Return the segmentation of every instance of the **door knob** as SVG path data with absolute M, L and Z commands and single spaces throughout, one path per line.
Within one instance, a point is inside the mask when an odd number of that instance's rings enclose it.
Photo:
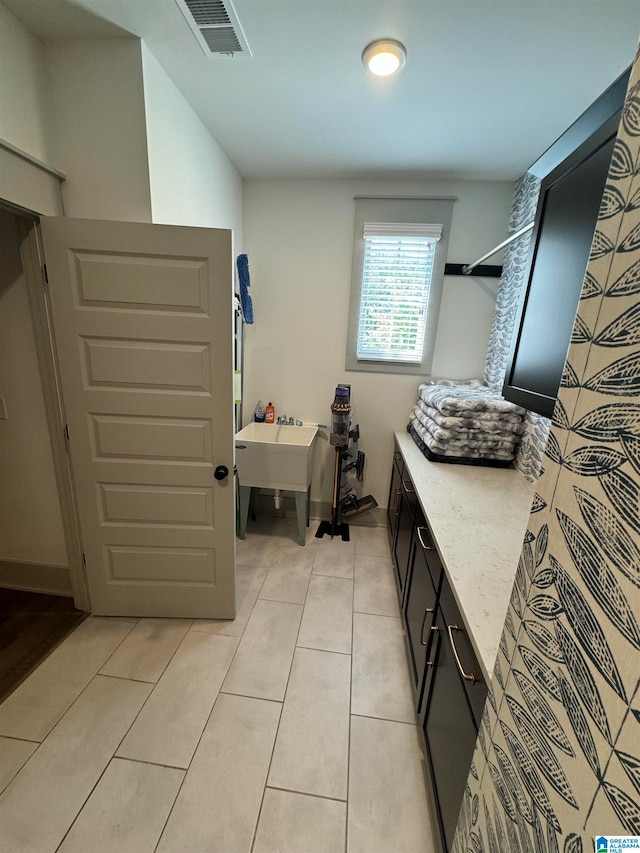
M 214 472 L 214 476 L 216 480 L 222 480 L 228 477 L 229 471 L 227 467 L 223 465 L 220 465 L 215 468 Z

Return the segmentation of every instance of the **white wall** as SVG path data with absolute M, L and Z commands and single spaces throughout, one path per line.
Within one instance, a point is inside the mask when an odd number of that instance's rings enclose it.
M 414 377 L 345 372 L 344 364 L 355 194 L 457 194 L 448 259 L 460 263 L 474 259 L 505 237 L 513 188 L 507 184 L 374 180 L 248 180 L 244 186 L 236 170 L 147 49 L 137 38 L 51 41 L 42 47 L 0 4 L 2 92 L 0 100 L 2 135 L 69 175 L 63 191 L 67 216 L 232 227 L 236 236 L 235 250 L 249 252 L 256 323 L 246 333 L 245 421 L 258 398 L 274 400 L 278 410 L 311 421 L 327 422 L 335 384 L 348 381 L 353 387 L 354 416 L 362 426 L 361 448 L 368 454 L 364 492 L 372 492 L 381 505 L 386 504 L 393 429 L 404 429 L 418 383 Z M 445 281 L 433 374 L 454 377 L 481 376 L 494 305 L 496 280 L 452 278 Z M 333 462 L 328 447 L 320 445 L 313 485 L 313 500 L 329 500 Z M 6 92 L 10 87 L 25 89 L 24 105 Z M 49 112 L 42 113 L 46 74 Z
M 255 324 L 246 328 L 244 422 L 251 419 L 256 400 L 273 401 L 277 411 L 306 421 L 328 423 L 335 385 L 343 382 L 352 384 L 353 420 L 360 423 L 362 438 L 358 447 L 367 454 L 363 494 L 372 493 L 380 506 L 387 506 L 393 430 L 405 430 L 419 382 L 416 376 L 347 372 L 344 368 L 356 194 L 405 195 L 456 195 L 448 260 L 457 263 L 471 262 L 506 237 L 513 190 L 513 184 L 451 181 L 319 180 L 245 180 L 245 245 L 249 260 Z M 447 277 L 445 281 L 433 369 L 434 375 L 452 378 L 482 377 L 498 279 Z M 316 455 L 311 500 L 330 501 L 334 451 L 323 440 Z
M 141 41 L 134 38 L 59 40 L 45 42 L 45 50 L 50 96 L 49 101 L 52 155 L 57 168 L 66 173 L 67 179 L 62 188 L 66 216 L 133 221 L 151 221 L 151 212 L 142 67 Z
M 79 39 L 39 41 L 0 3 L 0 137 L 68 175 L 62 189 L 66 216 L 232 228 L 238 252 L 242 242 L 242 177 L 147 48 L 138 38 Z
M 53 566 L 68 566 L 68 562 L 59 501 L 27 291 L 21 262 L 14 218 L 0 210 L 0 394 L 6 401 L 8 419 L 0 421 L 0 559 Z
M 47 89 L 47 78 L 42 44 L 0 2 L 0 139 L 42 163 L 52 166 L 46 115 Z M 61 211 L 61 199 L 59 181 L 52 175 L 13 153 L 10 149 L 0 148 L 0 198 L 22 207 L 52 215 L 59 215 Z
M 144 43 L 142 49 L 152 221 L 157 223 L 222 228 L 231 228 L 234 232 L 235 251 L 239 253 L 242 242 L 242 179 L 234 165 L 206 128 Z
M 46 73 L 42 45 L 9 10 L 0 4 L 0 138 L 44 162 L 50 162 L 45 115 L 46 93 Z

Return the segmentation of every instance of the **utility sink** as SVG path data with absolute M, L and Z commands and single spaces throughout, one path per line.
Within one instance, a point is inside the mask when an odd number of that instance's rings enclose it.
M 235 434 L 236 462 L 240 486 L 246 486 L 306 492 L 310 485 L 316 436 L 318 431 L 318 427 L 269 424 L 252 422 Z
M 305 529 L 309 524 L 309 495 L 317 427 L 270 424 L 252 422 L 235 434 L 236 463 L 239 484 L 240 510 L 240 539 L 245 537 L 251 491 L 253 487 L 290 491 L 294 492 L 298 525 L 298 543 L 305 545 Z

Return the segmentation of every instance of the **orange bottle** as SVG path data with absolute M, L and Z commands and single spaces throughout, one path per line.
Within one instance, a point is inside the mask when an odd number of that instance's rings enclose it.
M 275 408 L 270 401 L 265 408 L 265 423 L 275 423 Z

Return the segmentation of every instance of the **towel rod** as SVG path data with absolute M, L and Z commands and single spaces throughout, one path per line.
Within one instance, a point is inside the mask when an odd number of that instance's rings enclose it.
M 503 267 L 500 265 L 477 265 L 474 269 L 472 276 L 486 278 L 502 278 Z M 445 263 L 444 276 L 462 276 L 467 275 L 464 271 L 466 264 Z
M 532 229 L 535 223 L 534 220 L 510 236 L 494 248 L 472 263 L 462 267 L 462 275 L 470 275 L 474 268 L 481 264 L 485 260 L 489 258 L 508 245 Z

